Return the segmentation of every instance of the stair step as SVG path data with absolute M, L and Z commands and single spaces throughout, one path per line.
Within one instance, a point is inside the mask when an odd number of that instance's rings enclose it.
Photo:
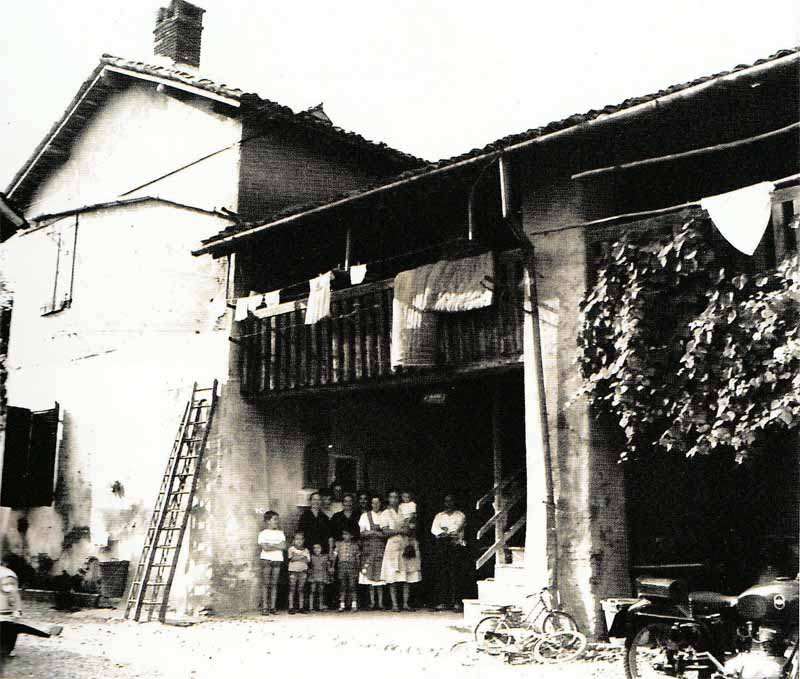
M 519 565 L 524 564 L 525 547 L 509 547 L 512 557 L 512 564 Z
M 495 566 L 495 572 L 494 579 L 499 582 L 524 586 L 529 583 L 529 577 L 527 572 L 522 564 L 515 564 L 499 564 Z
M 480 603 L 487 606 L 496 605 L 521 605 L 529 592 L 529 588 L 523 585 L 519 585 L 500 581 L 493 579 L 478 581 L 478 590 Z

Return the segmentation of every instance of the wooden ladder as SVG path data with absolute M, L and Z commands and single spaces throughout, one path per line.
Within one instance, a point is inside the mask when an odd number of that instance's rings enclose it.
M 164 622 L 171 588 L 196 489 L 198 475 L 217 401 L 217 380 L 211 388 L 199 389 L 193 385 L 191 397 L 186 405 L 161 484 L 139 562 L 130 591 L 125 613 L 125 618 L 140 621 L 143 615 L 146 621 L 152 620 L 154 612 L 158 611 L 158 620 Z

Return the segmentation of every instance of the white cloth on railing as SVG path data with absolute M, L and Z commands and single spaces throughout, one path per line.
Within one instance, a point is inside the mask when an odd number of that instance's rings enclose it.
M 437 314 L 463 312 L 486 307 L 492 304 L 493 296 L 489 281 L 494 279 L 494 259 L 491 251 L 477 256 L 449 261 L 445 260 L 400 273 L 395 277 L 391 347 L 391 367 L 425 367 L 435 365 L 438 340 L 437 325 Z
M 362 264 L 360 265 L 355 265 L 350 267 L 350 281 L 352 285 L 357 285 L 362 284 L 364 280 L 367 272 L 367 264 Z
M 715 226 L 730 244 L 740 251 L 748 255 L 753 255 L 759 244 L 769 223 L 771 212 L 771 193 L 775 188 L 773 182 L 762 182 L 757 184 L 721 194 L 704 198 L 700 201 L 701 207 L 707 211 Z
M 280 290 L 264 293 L 254 293 L 247 297 L 238 298 L 236 302 L 236 307 L 234 317 L 234 321 L 241 321 L 247 318 L 248 312 L 254 312 L 259 308 L 268 308 L 276 305 L 280 303 Z
M 330 316 L 332 272 L 329 271 L 309 281 L 309 285 L 310 291 L 308 299 L 305 320 L 305 324 L 313 324 L 324 318 Z

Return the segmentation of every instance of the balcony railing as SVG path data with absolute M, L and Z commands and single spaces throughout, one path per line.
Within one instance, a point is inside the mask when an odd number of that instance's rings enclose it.
M 246 396 L 257 396 L 295 390 L 389 380 L 401 374 L 410 374 L 412 369 L 392 370 L 390 361 L 393 279 L 332 292 L 331 316 L 311 325 L 304 325 L 306 300 L 285 303 L 265 311 L 260 318 L 251 316 L 240 323 L 240 367 L 241 389 Z M 495 292 L 493 306 L 474 311 L 440 315 L 437 345 L 437 367 L 430 369 L 413 369 L 414 374 L 454 368 L 479 368 L 505 361 L 512 362 L 522 355 L 523 312 L 521 283 L 524 263 L 521 253 L 513 251 L 499 254 L 494 284 Z

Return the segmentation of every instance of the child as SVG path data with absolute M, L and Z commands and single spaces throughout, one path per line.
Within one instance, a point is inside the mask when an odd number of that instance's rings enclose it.
M 416 522 L 417 506 L 415 501 L 413 501 L 411 492 L 407 491 L 403 491 L 401 494 L 401 503 L 399 504 L 398 511 L 404 524 L 405 528 L 413 530 L 416 528 Z
M 313 611 L 314 607 L 315 594 L 317 595 L 320 611 L 328 610 L 324 599 L 325 590 L 325 586 L 331 582 L 329 568 L 330 564 L 328 555 L 322 553 L 322 544 L 313 544 L 313 552 L 310 558 L 310 571 L 308 579 L 310 585 L 309 602 L 308 609 Z
M 298 532 L 294 536 L 292 545 L 288 550 L 288 574 L 289 582 L 288 611 L 290 615 L 295 613 L 294 603 L 296 593 L 298 602 L 298 610 L 301 614 L 307 612 L 304 607 L 305 599 L 305 587 L 309 565 L 311 558 L 309 550 L 305 548 L 303 534 Z
M 286 547 L 286 536 L 279 528 L 279 513 L 272 511 L 267 511 L 264 515 L 265 529 L 259 533 L 257 542 L 261 549 L 260 557 L 262 570 L 262 614 L 267 615 L 276 613 L 277 583 L 284 558 L 283 551 Z
M 360 568 L 360 552 L 358 544 L 353 541 L 353 533 L 346 528 L 342 528 L 342 540 L 337 542 L 334 557 L 337 561 L 339 590 L 339 612 L 346 611 L 346 602 L 349 598 L 351 608 L 354 612 L 358 610 L 356 591 L 358 576 Z

